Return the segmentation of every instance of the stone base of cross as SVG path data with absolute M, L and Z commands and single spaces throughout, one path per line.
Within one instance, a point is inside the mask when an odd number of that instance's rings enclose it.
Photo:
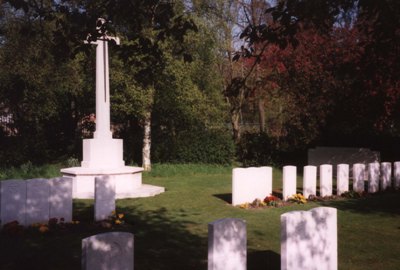
M 116 168 L 125 166 L 125 163 L 123 159 L 123 139 L 101 139 L 96 138 L 92 139 L 83 139 L 83 159 L 80 166 L 87 168 Z

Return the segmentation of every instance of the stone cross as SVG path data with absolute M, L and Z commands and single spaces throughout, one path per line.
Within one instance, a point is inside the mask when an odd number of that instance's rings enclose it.
M 97 45 L 96 50 L 96 130 L 94 134 L 94 138 L 112 138 L 112 133 L 110 129 L 110 101 L 109 78 L 108 55 L 108 41 L 114 40 L 117 45 L 119 45 L 120 41 L 119 37 L 112 37 L 107 35 L 107 31 L 105 29 L 106 20 L 102 18 L 99 18 L 96 23 L 96 30 L 100 37 L 95 41 L 91 41 L 91 37 L 89 33 L 86 43 Z

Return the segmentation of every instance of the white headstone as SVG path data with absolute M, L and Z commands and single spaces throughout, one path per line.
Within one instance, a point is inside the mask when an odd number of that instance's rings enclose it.
M 49 220 L 49 207 L 50 185 L 50 181 L 47 179 L 30 179 L 26 180 L 27 188 L 26 215 L 26 223 L 29 225 L 35 223 L 47 223 Z
M 208 228 L 208 270 L 246 270 L 247 252 L 247 238 L 246 225 L 245 221 L 240 219 L 226 218 L 209 223 Z
M 332 196 L 332 187 L 333 183 L 332 176 L 333 172 L 332 171 L 332 165 L 326 164 L 320 166 L 320 196 L 324 197 L 327 196 Z
M 308 199 L 310 195 L 316 195 L 317 175 L 317 167 L 315 166 L 310 165 L 308 166 L 304 166 L 303 173 L 303 196 Z
M 355 164 L 353 164 L 353 169 L 352 173 L 353 177 L 353 191 L 358 192 L 363 192 L 364 190 L 364 182 L 365 164 L 357 163 Z
M 379 191 L 379 187 L 380 169 L 380 164 L 377 162 L 373 162 L 375 163 L 369 163 L 368 166 L 368 192 L 370 193 L 374 193 Z
M 394 162 L 394 183 L 395 189 L 400 189 L 400 161 L 396 162 Z
M 262 200 L 267 196 L 272 195 L 272 167 L 253 167 L 249 168 L 234 168 L 232 174 L 233 174 L 232 183 L 232 205 L 237 205 L 242 204 L 248 202 L 252 202 L 256 199 L 260 199 Z
M 22 180 L 4 180 L 0 182 L 0 194 L 1 202 L 0 206 L 1 210 L 1 221 L 2 225 L 6 224 L 13 221 L 17 221 L 21 225 L 26 225 L 26 198 L 27 194 L 26 185 L 26 181 Z
M 328 207 L 319 207 L 308 211 L 293 211 L 281 215 L 281 270 L 313 269 L 338 270 L 337 225 L 337 209 Z
M 82 270 L 134 270 L 134 238 L 133 234 L 125 232 L 109 232 L 88 237 L 82 240 Z
M 112 212 L 115 211 L 115 180 L 113 176 L 99 176 L 95 178 L 95 204 L 94 208 L 95 220 L 96 221 L 104 220 L 111 216 Z
M 349 190 L 349 165 L 347 164 L 338 164 L 337 167 L 337 195 L 341 196 L 340 195 Z
M 72 192 L 72 178 L 64 177 L 59 177 L 50 179 L 50 218 L 56 218 L 59 220 L 63 218 L 65 222 L 72 222 L 72 211 L 73 207 Z
M 297 178 L 297 170 L 296 166 L 284 166 L 283 169 L 283 191 L 282 196 L 283 194 L 283 200 L 288 200 L 288 198 L 297 193 L 297 182 L 296 184 Z
M 389 162 L 382 162 L 381 165 L 381 187 L 383 191 L 384 191 L 392 186 L 391 179 L 392 174 L 392 170 L 391 163 Z

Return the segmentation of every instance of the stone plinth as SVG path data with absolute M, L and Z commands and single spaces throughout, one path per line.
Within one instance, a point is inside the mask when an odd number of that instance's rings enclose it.
M 145 185 L 142 184 L 142 173 L 143 169 L 139 167 L 123 166 L 124 167 L 105 169 L 94 168 L 76 167 L 67 168 L 60 170 L 64 177 L 69 177 L 73 178 L 73 198 L 88 199 L 94 198 L 95 180 L 95 176 L 102 176 L 106 175 L 110 176 L 114 176 L 116 185 L 116 199 L 144 197 L 154 196 L 165 191 L 164 187 Z
M 85 168 L 117 168 L 124 167 L 125 163 L 123 159 L 123 139 L 101 138 L 97 138 L 93 139 L 87 139 L 83 140 L 83 160 L 80 165 Z

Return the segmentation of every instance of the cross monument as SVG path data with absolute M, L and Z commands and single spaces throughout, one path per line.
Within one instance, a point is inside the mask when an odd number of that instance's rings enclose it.
M 85 43 L 93 45 L 96 45 L 96 128 L 93 139 L 83 139 L 83 159 L 81 163 L 81 167 L 74 167 L 61 169 L 62 176 L 73 178 L 73 198 L 94 198 L 94 182 L 96 176 L 114 176 L 116 189 L 116 198 L 128 198 L 152 196 L 164 192 L 164 188 L 160 187 L 142 184 L 142 174 L 143 168 L 139 167 L 126 166 L 123 157 L 123 139 L 113 139 L 110 124 L 110 99 L 108 53 L 108 42 L 113 41 L 119 46 L 121 40 L 117 37 L 112 37 L 107 34 L 106 27 L 107 20 L 99 18 L 96 23 L 96 38 L 89 34 Z

